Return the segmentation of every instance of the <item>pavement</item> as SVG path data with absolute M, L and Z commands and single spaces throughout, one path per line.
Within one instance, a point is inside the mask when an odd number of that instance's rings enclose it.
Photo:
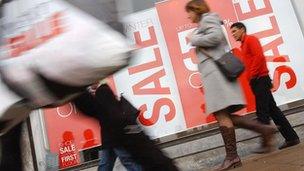
M 257 154 L 249 156 L 242 160 L 243 166 L 232 170 L 230 171 L 304 171 L 304 142 L 303 142 L 298 145 L 281 150 L 278 150 L 268 154 L 258 155 Z
M 233 171 L 304 171 L 304 143 L 302 138 L 302 142 L 298 145 L 281 150 L 277 150 L 271 153 L 265 154 L 253 154 L 244 158 L 242 158 L 242 161 L 243 165 L 238 168 L 230 170 Z M 82 171 L 96 171 L 97 167 L 86 169 Z M 114 167 L 114 171 L 120 171 L 123 169 L 115 169 Z

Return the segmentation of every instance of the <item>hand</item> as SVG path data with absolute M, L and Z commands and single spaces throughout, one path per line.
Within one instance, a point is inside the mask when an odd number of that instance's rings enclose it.
M 93 84 L 88 88 L 88 91 L 93 95 L 95 95 L 96 91 L 98 88 L 100 84 L 101 83 L 97 82 Z

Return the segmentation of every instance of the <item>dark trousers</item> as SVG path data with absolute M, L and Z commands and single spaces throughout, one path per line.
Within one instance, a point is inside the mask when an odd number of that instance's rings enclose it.
M 7 133 L 4 135 L 0 137 L 1 144 L 0 147 L 0 160 L 0 170 L 3 171 L 22 171 L 22 160 L 20 143 L 21 137 L 21 132 L 22 124 L 19 124 L 16 126 Z
M 142 166 L 145 171 L 176 171 L 178 170 L 171 159 L 164 155 L 160 149 L 156 145 L 143 131 L 133 132 L 126 129 L 126 126 L 132 123 L 133 126 L 135 126 L 136 122 L 129 121 L 131 117 L 124 111 L 121 104 L 115 97 L 111 89 L 106 85 L 102 85 L 97 89 L 95 97 L 94 97 L 87 92 L 82 95 L 73 101 L 79 110 L 88 115 L 96 117 L 100 121 L 101 125 L 107 127 L 111 127 L 111 129 L 107 129 L 108 138 L 110 138 L 112 143 L 116 146 L 124 148 L 132 157 L 136 162 Z
M 251 88 L 255 96 L 256 108 L 256 113 L 259 121 L 264 124 L 270 124 L 270 117 L 274 122 L 276 126 L 278 126 L 280 132 L 285 139 L 286 141 L 290 141 L 294 140 L 299 139 L 298 135 L 297 134 L 292 127 L 280 109 L 278 108 L 271 92 L 272 84 L 271 80 L 269 76 L 265 76 L 257 78 L 251 80 L 250 83 Z

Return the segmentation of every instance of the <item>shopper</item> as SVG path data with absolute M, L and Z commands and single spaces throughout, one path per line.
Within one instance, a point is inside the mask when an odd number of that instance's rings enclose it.
M 277 106 L 271 91 L 272 86 L 272 82 L 269 76 L 269 71 L 266 64 L 266 60 L 263 51 L 263 49 L 259 41 L 256 37 L 252 35 L 248 35 L 246 31 L 246 27 L 242 22 L 238 22 L 231 25 L 231 30 L 232 34 L 236 41 L 241 41 L 241 48 L 243 59 L 247 73 L 247 77 L 250 84 L 251 89 L 255 97 L 256 107 L 256 113 L 259 121 L 264 124 L 269 125 L 271 117 L 272 119 L 282 135 L 285 139 L 285 142 L 278 149 L 283 149 L 300 143 L 299 137 L 290 124 L 282 112 Z M 260 149 L 255 152 L 259 153 L 265 151 L 265 144 Z
M 176 171 L 178 170 L 171 159 L 164 155 L 162 151 L 156 146 L 155 142 L 150 139 L 142 130 L 140 126 L 136 121 L 136 115 L 139 111 L 133 107 L 131 105 L 126 99 L 122 99 L 119 101 L 111 89 L 107 84 L 103 84 L 97 88 L 95 96 L 88 92 L 84 93 L 74 100 L 75 105 L 79 110 L 88 115 L 97 118 L 104 129 L 102 134 L 105 134 L 107 138 L 107 145 L 110 145 L 116 149 L 123 149 L 135 162 L 141 166 L 143 170 L 152 171 L 156 170 L 161 171 Z
M 241 117 L 231 115 L 245 106 L 240 86 L 237 81 L 229 81 L 218 68 L 214 61 L 222 56 L 229 47 L 222 30 L 221 24 L 222 22 L 218 14 L 211 12 L 207 4 L 204 0 L 192 0 L 186 4 L 185 9 L 188 14 L 190 20 L 194 23 L 198 23 L 198 28 L 188 35 L 188 38 L 193 46 L 195 46 L 199 61 L 198 66 L 202 81 L 205 94 L 204 95 L 206 103 L 206 113 L 213 113 L 219 123 L 221 134 L 225 144 L 226 156 L 225 160 L 217 170 L 225 170 L 237 167 L 241 165 L 241 161 L 237 153 L 236 141 L 234 125 L 261 133 L 268 144 L 270 145 L 274 128 L 253 122 Z

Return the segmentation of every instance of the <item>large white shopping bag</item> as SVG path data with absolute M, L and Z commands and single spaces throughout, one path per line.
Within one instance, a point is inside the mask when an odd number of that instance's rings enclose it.
M 21 57 L 30 59 L 35 70 L 50 79 L 71 85 L 86 85 L 103 78 L 127 65 L 129 56 L 128 53 L 131 49 L 128 45 L 124 36 L 110 28 L 108 25 L 63 1 L 57 0 L 48 1 L 46 0 L 18 0 L 4 5 L 4 9 L 3 28 L 4 38 L 8 43 L 6 47 L 6 55 L 9 57 Z M 36 13 L 43 13 L 35 17 Z M 26 17 L 28 15 L 36 18 Z M 36 7 L 38 11 L 35 12 Z
M 3 5 L 3 17 L 1 22 L 2 34 L 4 45 L 1 49 L 2 59 L 0 62 L 2 73 L 9 73 L 8 77 L 10 82 L 23 85 L 23 81 L 30 85 L 33 82 L 37 82 L 36 77 L 31 75 L 37 73 L 48 79 L 64 84 L 72 86 L 82 86 L 89 85 L 97 81 L 106 77 L 124 67 L 128 64 L 131 49 L 124 36 L 110 27 L 102 21 L 97 19 L 64 1 L 60 0 L 15 0 Z M 1 81 L 0 98 L 1 102 L 0 115 L 0 120 L 13 120 L 18 121 L 29 113 L 27 109 L 23 103 L 18 102 L 20 99 L 3 86 Z M 39 93 L 31 93 L 36 98 L 42 98 Z M 47 99 L 47 103 L 42 105 L 49 105 L 53 102 Z M 37 90 L 41 91 L 43 88 L 38 87 Z M 30 71 L 28 72 L 18 72 L 19 71 Z

